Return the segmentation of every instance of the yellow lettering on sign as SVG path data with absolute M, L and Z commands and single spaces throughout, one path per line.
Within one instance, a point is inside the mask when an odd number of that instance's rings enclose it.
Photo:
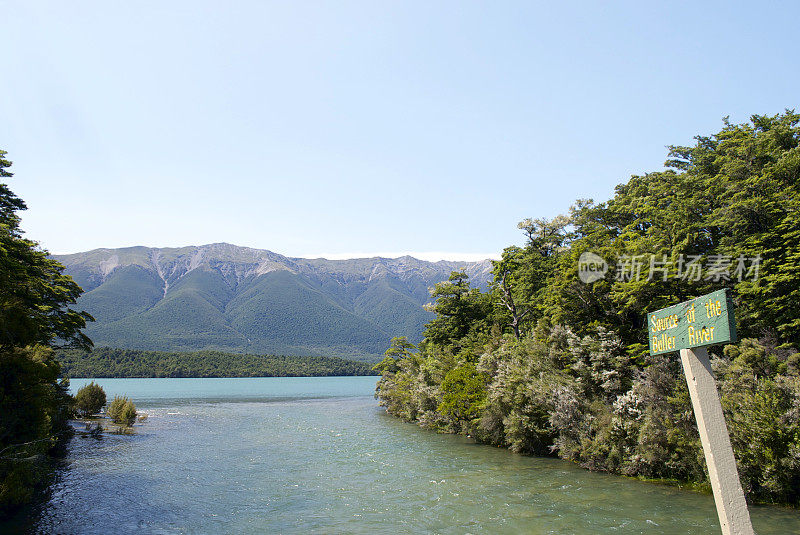
M 650 316 L 652 331 L 654 333 L 660 332 L 669 329 L 677 327 L 679 319 L 677 314 L 673 314 L 662 318 L 658 318 L 654 316 Z
M 676 349 L 676 337 L 674 336 L 670 337 L 665 334 L 661 334 L 660 336 L 653 336 L 652 341 L 653 350 L 657 352 L 672 350 Z
M 722 306 L 720 301 L 718 300 L 715 302 L 709 299 L 705 304 L 707 318 L 715 317 L 721 315 L 721 310 Z
M 690 325 L 687 330 L 689 345 L 699 345 L 712 342 L 714 338 L 714 331 L 715 327 L 708 328 L 704 327 L 698 331 Z

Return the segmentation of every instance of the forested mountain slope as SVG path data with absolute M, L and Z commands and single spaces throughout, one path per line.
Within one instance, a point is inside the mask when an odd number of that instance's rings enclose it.
M 135 247 L 116 249 L 102 249 L 55 257 L 85 292 L 77 304 L 97 319 L 85 330 L 96 345 L 155 350 L 190 350 L 211 349 L 239 352 L 308 355 L 330 355 L 366 358 L 381 354 L 399 332 L 415 340 L 431 316 L 422 306 L 430 300 L 428 288 L 447 278 L 452 271 L 463 269 L 479 284 L 490 279 L 491 262 L 427 262 L 410 257 L 339 260 L 289 258 L 269 251 L 222 243 L 178 248 Z

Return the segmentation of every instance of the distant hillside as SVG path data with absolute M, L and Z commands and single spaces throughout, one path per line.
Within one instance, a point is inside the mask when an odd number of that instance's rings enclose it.
M 483 286 L 490 277 L 491 262 L 427 262 L 410 257 L 337 260 L 289 258 L 272 252 L 222 243 L 178 248 L 145 248 L 97 249 L 89 252 L 54 256 L 85 291 L 77 304 L 97 319 L 85 330 L 97 346 L 169 351 L 217 350 L 235 352 L 353 357 L 372 360 L 387 348 L 391 337 L 404 335 L 415 342 L 431 315 L 422 308 L 429 301 L 428 288 L 448 277 L 453 270 L 465 269 L 475 284 Z

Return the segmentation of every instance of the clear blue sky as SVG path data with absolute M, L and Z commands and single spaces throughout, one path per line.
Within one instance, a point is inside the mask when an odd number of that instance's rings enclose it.
M 0 144 L 14 163 L 10 186 L 30 205 L 22 220 L 28 236 L 55 253 L 134 245 L 177 246 L 226 241 L 296 256 L 418 252 L 462 256 L 496 254 L 508 245 L 523 242 L 515 223 L 526 217 L 551 217 L 566 211 L 576 198 L 607 199 L 630 175 L 662 169 L 667 144 L 691 144 L 693 135 L 717 132 L 725 115 L 735 122 L 800 106 L 800 71 L 797 35 L 800 3 L 710 2 L 388 2 L 16 2 L 1 1 L 3 77 L 0 86 Z

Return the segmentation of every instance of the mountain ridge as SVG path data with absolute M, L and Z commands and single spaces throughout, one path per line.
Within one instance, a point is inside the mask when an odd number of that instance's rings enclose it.
M 422 327 L 432 316 L 422 306 L 429 301 L 428 288 L 448 277 L 450 272 L 464 269 L 476 286 L 485 286 L 490 277 L 492 261 L 423 261 L 407 255 L 396 258 L 373 257 L 344 260 L 289 257 L 268 250 L 218 243 L 205 245 L 165 248 L 145 247 L 101 248 L 79 253 L 53 256 L 85 291 L 77 304 L 96 318 L 85 330 L 98 346 L 167 351 L 212 350 L 354 357 L 373 361 L 386 349 L 392 336 L 405 336 L 418 342 Z

